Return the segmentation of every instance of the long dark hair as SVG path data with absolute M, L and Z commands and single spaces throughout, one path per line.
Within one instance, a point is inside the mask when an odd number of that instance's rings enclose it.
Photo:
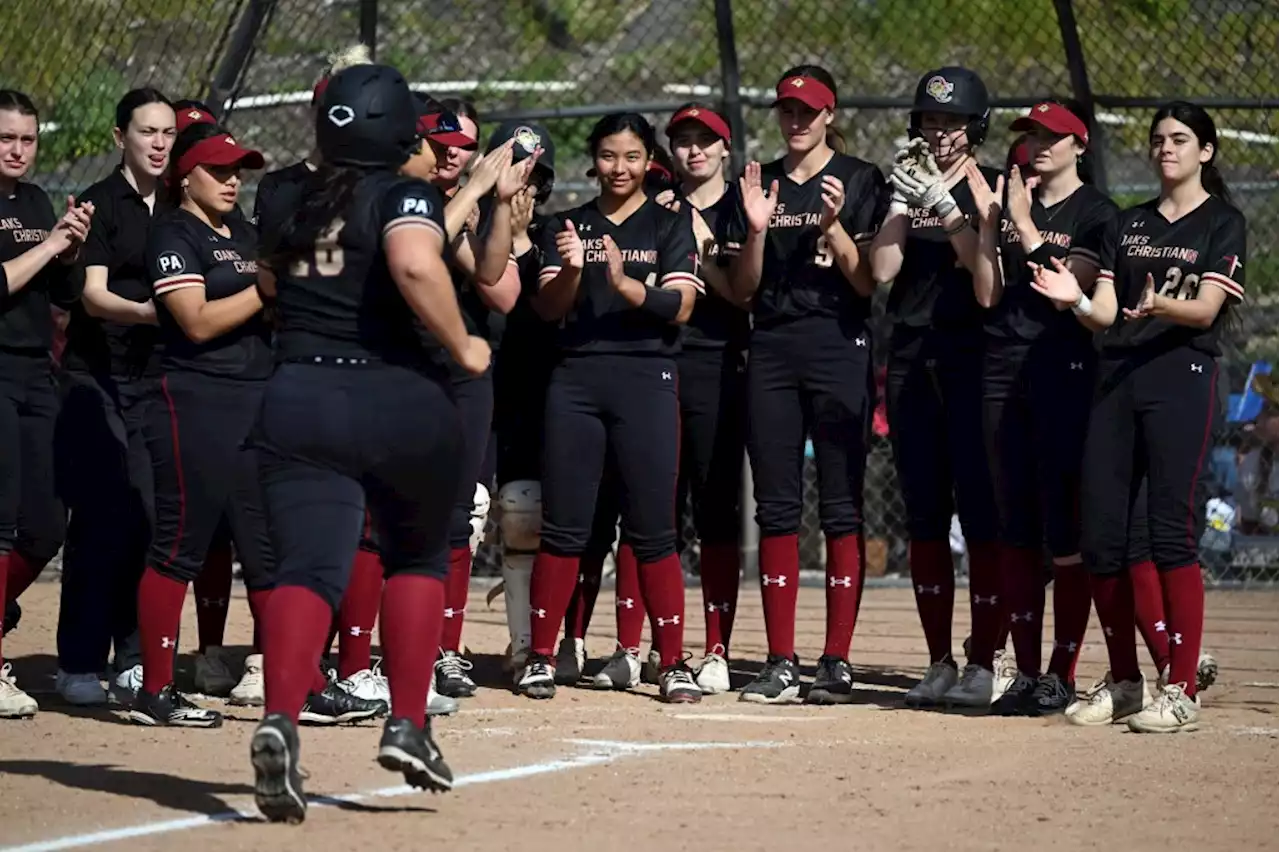
M 838 89 L 834 79 L 830 72 L 821 66 L 810 64 L 806 64 L 793 67 L 784 72 L 779 81 L 794 77 L 809 77 L 817 80 L 827 87 L 832 92 L 834 99 L 838 102 Z M 832 123 L 826 127 L 825 140 L 827 145 L 837 152 L 842 154 L 847 153 L 847 141 L 842 131 Z
M 1218 136 L 1215 123 L 1209 113 L 1201 107 L 1186 101 L 1173 101 L 1159 108 L 1154 115 L 1150 124 L 1148 138 L 1154 135 L 1158 124 L 1166 118 L 1171 118 L 1185 125 L 1192 130 L 1201 148 L 1207 145 L 1213 145 L 1213 152 L 1208 162 L 1201 166 L 1201 184 L 1208 193 L 1230 203 L 1231 199 L 1230 193 L 1220 172 L 1215 163 L 1218 152 Z
M 173 104 L 159 89 L 144 87 L 131 90 L 124 95 L 117 103 L 115 110 L 115 127 L 123 133 L 127 131 L 135 110 L 143 106 L 159 103 L 173 108 Z
M 0 88 L 0 110 L 16 112 L 20 115 L 33 117 L 38 120 L 39 114 L 32 100 L 24 93 L 16 90 Z
M 588 137 L 587 144 L 588 153 L 594 159 L 600 145 L 605 138 L 619 133 L 630 132 L 640 138 L 649 158 L 653 158 L 657 146 L 656 133 L 652 125 L 641 114 L 628 112 L 608 114 L 599 119 L 593 127 Z
M 302 202 L 292 217 L 286 220 L 277 232 L 262 232 L 260 255 L 273 269 L 282 270 L 312 251 L 316 243 L 333 222 L 346 214 L 352 202 L 358 185 L 373 169 L 363 167 L 322 164 L 316 171 L 308 175 L 303 185 L 301 196 Z
M 1095 183 L 1096 168 L 1095 161 L 1095 156 L 1091 147 L 1087 146 L 1084 152 L 1077 158 L 1077 174 L 1083 183 L 1091 185 Z M 1074 98 L 1064 97 L 1053 99 L 1059 104 L 1075 115 L 1089 129 L 1089 113 L 1082 103 Z
M 196 123 L 190 125 L 177 136 L 170 154 L 170 179 L 167 186 L 166 200 L 176 208 L 182 201 L 182 176 L 177 174 L 178 162 L 195 145 L 205 139 L 224 134 L 226 130 L 217 125 L 205 123 Z

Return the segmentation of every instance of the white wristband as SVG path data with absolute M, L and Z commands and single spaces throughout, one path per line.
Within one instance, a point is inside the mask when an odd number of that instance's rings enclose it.
M 1028 247 L 1027 248 L 1024 253 L 1028 256 L 1033 253 L 1044 244 L 1042 240 Z
M 1079 298 L 1071 307 L 1072 312 L 1078 316 L 1085 317 L 1091 316 L 1092 312 L 1092 303 L 1088 296 L 1082 292 Z

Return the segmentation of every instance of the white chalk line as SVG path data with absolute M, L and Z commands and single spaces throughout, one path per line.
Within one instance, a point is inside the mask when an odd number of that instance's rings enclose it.
M 747 748 L 780 748 L 786 744 L 774 742 L 717 742 L 639 743 L 608 740 L 570 739 L 563 741 L 587 749 L 582 753 L 550 761 L 460 776 L 454 780 L 454 789 L 519 779 L 606 764 L 628 757 L 662 751 L 688 751 Z M 0 852 L 52 852 L 137 838 L 190 830 L 228 822 L 260 819 L 258 811 L 233 809 L 221 813 L 168 820 L 149 821 L 119 828 L 74 834 L 43 841 L 0 847 Z M 424 792 L 407 785 L 399 785 L 334 796 L 307 796 L 310 807 L 329 807 L 366 800 L 397 797 Z

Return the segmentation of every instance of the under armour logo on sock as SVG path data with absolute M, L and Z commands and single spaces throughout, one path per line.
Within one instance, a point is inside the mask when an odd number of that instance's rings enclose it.
M 1083 362 L 1070 362 L 1069 369 L 1073 371 L 1083 371 L 1084 367 Z
M 1199 364 L 1191 364 L 1191 371 L 1197 373 L 1203 373 L 1203 365 Z
M 1177 645 L 1181 645 L 1183 641 L 1180 633 L 1173 633 L 1169 634 L 1169 638 L 1172 643 Z
M 993 595 L 988 598 L 975 594 L 973 597 L 973 603 L 976 605 L 981 605 L 985 604 L 995 606 L 998 601 L 998 595 Z
M 354 626 L 349 629 L 349 634 L 353 637 L 358 637 L 363 634 L 367 635 L 372 632 L 369 630 L 364 630 L 358 626 Z
M 829 587 L 835 587 L 842 586 L 850 589 L 852 582 L 852 578 L 847 576 L 839 578 L 833 577 L 829 578 Z
M 226 608 L 229 604 L 229 599 L 223 598 L 198 598 L 198 605 L 205 608 L 217 607 L 218 608 Z
M 1155 628 L 1156 632 L 1167 632 L 1167 628 L 1166 623 L 1162 620 L 1155 622 Z
M 669 371 L 662 371 L 662 380 L 672 380 L 672 373 Z
M 541 619 L 546 617 L 546 610 L 542 609 L 530 608 L 530 614 L 536 617 Z
M 162 637 L 160 643 L 162 648 L 167 649 L 175 646 L 175 641 L 168 637 Z
M 1104 634 L 1108 637 L 1114 637 L 1114 632 L 1113 628 L 1109 627 L 1104 627 Z
M 677 614 L 669 619 L 657 618 L 656 623 L 658 627 L 663 627 L 675 625 L 676 626 L 680 625 L 680 616 Z
M 616 600 L 616 607 L 630 609 L 634 608 L 635 600 L 630 598 Z
M 864 337 L 859 337 L 854 340 L 856 346 L 861 347 L 867 347 L 867 339 Z
M 1022 614 L 1016 613 L 1011 613 L 1010 617 L 1011 623 L 1016 624 L 1022 621 L 1029 623 L 1032 621 L 1033 616 L 1032 612 L 1028 611 Z
M 708 612 L 713 613 L 718 611 L 724 613 L 728 613 L 731 608 L 729 602 L 724 602 L 719 604 L 712 602 L 708 604 Z
M 1078 643 L 1073 641 L 1068 643 L 1061 643 L 1054 639 L 1054 649 L 1065 648 L 1069 653 L 1074 654 L 1078 647 Z
M 787 576 L 783 575 L 772 577 L 768 575 L 762 575 L 762 585 L 766 587 L 771 586 L 786 587 Z
M 444 616 L 447 618 L 459 617 L 465 614 L 466 608 L 464 607 L 456 609 L 447 606 L 444 610 Z
M 940 595 L 942 590 L 941 585 L 927 586 L 917 584 L 916 588 L 917 594 L 925 594 Z

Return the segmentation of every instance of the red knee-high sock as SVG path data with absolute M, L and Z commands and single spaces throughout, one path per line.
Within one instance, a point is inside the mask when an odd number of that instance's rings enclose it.
M 1026 676 L 1034 678 L 1040 675 L 1042 630 L 1044 603 L 1044 588 L 1041 577 L 1042 553 L 1037 549 L 1006 547 L 1002 548 L 1001 572 L 1015 654 L 1019 670 Z
M 1162 672 L 1170 663 L 1170 644 L 1167 630 L 1162 585 L 1154 561 L 1146 560 L 1134 564 L 1129 568 L 1136 614 L 1137 627 L 1148 649 L 1158 674 Z
M 992 542 L 968 542 L 971 627 L 968 663 L 979 665 L 989 670 L 993 668 L 994 653 L 998 648 L 1003 649 L 1008 636 L 1008 620 L 1005 608 L 1002 604 L 1003 595 L 999 545 Z
M 1091 592 L 1107 646 L 1111 674 L 1116 681 L 1132 681 L 1141 677 L 1134 638 L 1134 601 L 1131 580 L 1123 573 L 1109 575 L 1094 575 L 1090 577 Z
M 138 625 L 143 665 L 143 690 L 154 695 L 173 681 L 174 656 L 187 584 L 162 575 L 149 566 L 143 574 L 138 591 Z
M 715 653 L 727 656 L 738 601 L 740 570 L 739 549 L 737 544 L 703 544 L 701 550 L 701 585 L 705 615 L 705 654 Z
M 221 646 L 224 642 L 233 576 L 233 554 L 229 543 L 219 542 L 212 547 L 207 555 L 203 568 L 191 585 L 196 601 L 196 607 L 199 643 L 198 652 L 203 653 L 209 646 Z
M 461 651 L 461 637 L 467 605 L 472 562 L 472 555 L 469 547 L 451 548 L 448 572 L 445 582 L 445 595 L 444 624 L 441 635 L 441 649 L 456 652 Z
M 260 651 L 263 647 L 264 635 L 264 626 L 268 618 L 267 611 L 268 604 L 272 593 L 272 589 L 262 589 L 254 590 L 247 590 L 247 598 L 254 624 L 254 648 Z
M 592 617 L 602 578 L 605 553 L 588 553 L 581 557 L 579 563 L 579 574 L 565 619 L 565 636 L 579 639 L 584 639 Z
M 951 654 L 951 636 L 955 591 L 955 576 L 950 546 L 947 540 L 934 541 L 910 541 L 908 555 L 917 608 L 932 663 L 949 658 Z
M 794 657 L 796 608 L 798 593 L 799 567 L 798 534 L 761 537 L 759 548 L 760 578 L 764 616 L 769 654 L 790 659 Z
M 344 679 L 371 667 L 371 653 L 372 635 L 381 601 L 383 584 L 383 568 L 377 553 L 358 549 L 354 560 L 351 576 L 340 606 L 337 620 L 339 632 L 338 677 Z
M 311 589 L 298 586 L 277 587 L 265 600 L 262 622 L 266 713 L 282 713 L 295 722 L 309 692 L 316 691 L 322 645 L 333 616 L 333 610 L 326 601 Z
M 1185 684 L 1185 691 L 1188 696 L 1196 695 L 1196 677 L 1203 632 L 1205 601 L 1203 578 L 1200 564 L 1193 564 L 1160 573 L 1166 615 L 1170 657 L 1169 684 Z
M 398 574 L 387 579 L 384 585 L 380 626 L 386 673 L 389 681 L 392 702 L 391 717 L 408 719 L 418 726 L 423 725 L 430 682 L 440 642 L 444 618 L 445 584 L 438 578 L 406 574 Z
M 548 656 L 553 655 L 560 626 L 577 582 L 579 562 L 577 557 L 557 556 L 541 550 L 535 558 L 530 583 L 530 596 L 532 647 L 533 653 Z
M 678 555 L 671 554 L 657 561 L 639 565 L 639 575 L 641 594 L 650 616 L 651 631 L 663 668 L 680 663 L 683 659 L 683 635 L 685 620 L 685 602 L 683 569 Z
M 847 659 L 856 622 L 863 577 L 863 567 L 859 534 L 826 538 L 827 557 L 826 562 L 826 632 L 824 655 Z
M 6 602 L 7 575 L 8 573 L 8 564 L 11 558 L 11 552 L 0 553 L 0 602 Z M 4 663 L 3 650 L 4 618 L 4 607 L 0 605 L 0 666 Z
M 618 547 L 615 576 L 617 642 L 625 649 L 638 653 L 646 614 L 646 610 L 642 592 L 639 567 L 631 545 L 624 543 Z
M 1074 683 L 1076 666 L 1087 629 L 1091 605 L 1089 574 L 1081 562 L 1070 564 L 1054 564 L 1053 610 L 1054 614 L 1054 647 L 1047 670 L 1056 674 L 1068 683 Z
M 16 601 L 36 579 L 44 568 L 45 563 L 35 563 L 15 551 L 11 551 L 8 555 L 6 595 L 4 599 L 6 603 Z

